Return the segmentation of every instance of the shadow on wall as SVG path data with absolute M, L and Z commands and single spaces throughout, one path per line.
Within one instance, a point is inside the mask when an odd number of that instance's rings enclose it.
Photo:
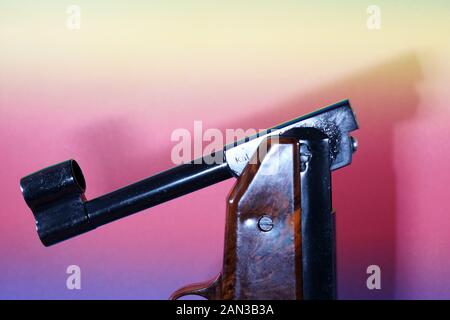
M 81 155 L 87 155 L 90 160 L 91 167 L 87 166 L 82 166 L 87 179 L 96 181 L 88 181 L 88 194 L 91 199 L 93 194 L 96 196 L 109 192 L 135 182 L 149 175 L 149 169 L 156 163 L 163 162 L 161 158 L 150 154 L 147 156 L 143 157 L 142 145 L 140 145 L 139 134 L 130 121 L 125 117 L 109 117 L 93 122 L 83 128 L 83 130 L 77 130 L 73 137 L 82 149 Z M 152 136 L 149 128 L 146 133 L 150 140 Z M 97 190 L 90 190 L 90 186 L 97 187 Z
M 333 205 L 337 212 L 338 297 L 342 299 L 358 298 L 363 299 L 390 299 L 395 297 L 396 251 L 396 210 L 403 205 L 396 202 L 396 178 L 393 166 L 394 150 L 393 140 L 395 127 L 401 122 L 410 120 L 415 117 L 419 103 L 419 97 L 416 86 L 423 77 L 420 66 L 414 53 L 402 55 L 360 72 L 327 84 L 322 87 L 293 99 L 285 105 L 265 109 L 262 113 L 244 121 L 239 121 L 239 126 L 259 127 L 258 124 L 267 125 L 267 118 L 272 124 L 284 121 L 345 98 L 349 98 L 357 117 L 361 129 L 354 133 L 359 142 L 359 148 L 353 159 L 353 164 L 348 168 L 338 170 L 333 176 Z M 367 275 L 366 270 L 369 265 L 380 265 L 382 286 L 381 290 L 368 290 L 366 285 Z
M 414 118 L 419 104 L 416 85 L 422 78 L 421 69 L 414 53 L 402 55 L 368 69 L 325 85 L 313 91 L 294 98 L 282 105 L 265 107 L 263 112 L 246 119 L 238 118 L 235 122 L 224 125 L 219 129 L 234 128 L 261 128 L 279 123 L 345 98 L 349 98 L 357 116 L 360 128 L 355 134 L 360 146 L 351 166 L 337 171 L 333 176 L 333 195 L 337 216 L 338 297 L 342 299 L 360 298 L 385 299 L 395 298 L 396 250 L 396 209 L 402 205 L 396 202 L 396 180 L 393 165 L 394 150 L 393 137 L 395 127 L 401 122 Z M 132 181 L 145 177 L 141 174 L 147 171 L 149 161 L 158 161 L 158 155 L 152 155 L 145 159 L 133 156 L 133 150 L 139 146 L 129 144 L 133 139 L 127 124 L 121 121 L 106 121 L 91 127 L 81 139 L 89 142 L 85 144 L 88 153 L 97 157 L 95 168 L 103 168 L 105 180 L 102 186 L 110 191 L 123 185 L 123 181 Z M 380 266 L 382 274 L 382 290 L 370 290 L 366 287 L 367 267 L 374 264 Z M 126 163 L 127 171 L 116 172 L 122 165 Z M 108 137 L 108 141 L 98 141 L 98 137 Z M 203 231 L 199 229 L 189 231 L 194 233 Z M 116 156 L 112 159 L 108 156 L 112 154 Z

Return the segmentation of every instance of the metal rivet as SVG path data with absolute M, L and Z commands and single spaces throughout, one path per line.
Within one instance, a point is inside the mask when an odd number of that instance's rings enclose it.
M 262 216 L 259 220 L 258 222 L 258 226 L 260 230 L 266 232 L 270 231 L 273 227 L 273 223 L 272 219 L 268 216 Z
M 358 143 L 357 139 L 352 136 L 351 139 L 352 148 L 352 152 L 356 152 L 358 148 Z

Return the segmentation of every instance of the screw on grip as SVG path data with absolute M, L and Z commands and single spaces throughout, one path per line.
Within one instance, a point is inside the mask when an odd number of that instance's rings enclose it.
M 94 228 L 88 224 L 88 217 L 84 204 L 86 200 L 84 194 L 86 186 L 82 172 L 76 161 L 69 160 L 64 162 L 51 166 L 36 172 L 25 177 L 20 180 L 21 191 L 26 202 L 32 211 L 36 221 L 36 226 L 39 237 L 44 245 L 48 246 L 89 230 Z

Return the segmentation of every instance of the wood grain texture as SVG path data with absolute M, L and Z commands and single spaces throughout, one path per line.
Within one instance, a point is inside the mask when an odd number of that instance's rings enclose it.
M 300 182 L 300 146 L 296 138 L 278 137 L 266 139 L 266 145 L 262 144 L 235 184 L 228 197 L 226 221 L 224 258 L 222 271 L 216 279 L 206 283 L 187 286 L 178 290 L 171 297 L 178 298 L 184 295 L 195 294 L 211 299 L 234 299 L 238 300 L 255 299 L 302 299 L 302 266 Z

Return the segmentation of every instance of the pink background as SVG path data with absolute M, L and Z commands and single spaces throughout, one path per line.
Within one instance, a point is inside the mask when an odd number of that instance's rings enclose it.
M 171 167 L 171 133 L 178 128 L 193 129 L 193 120 L 202 120 L 204 128 L 266 128 L 345 98 L 350 98 L 361 128 L 356 134 L 360 147 L 352 165 L 333 174 L 333 201 L 337 212 L 339 297 L 345 299 L 386 299 L 450 298 L 450 229 L 448 192 L 449 188 L 450 82 L 448 3 L 378 1 L 383 17 L 381 30 L 368 30 L 366 24 L 368 3 L 352 1 L 341 7 L 324 0 L 310 6 L 289 1 L 249 5 L 240 3 L 189 5 L 185 2 L 140 2 L 127 6 L 114 2 L 100 6 L 96 1 L 80 1 L 82 22 L 80 30 L 68 30 L 65 25 L 67 3 L 47 0 L 38 5 L 23 1 L 0 4 L 0 216 L 0 298 L 108 298 L 164 299 L 182 285 L 211 278 L 219 272 L 222 258 L 226 195 L 235 181 L 230 180 L 116 222 L 50 248 L 43 248 L 36 234 L 33 218 L 20 193 L 19 178 L 48 165 L 72 158 L 79 162 L 87 181 L 87 195 L 89 199 Z M 72 264 L 80 265 L 82 272 L 82 290 L 67 290 L 65 269 Z M 366 286 L 366 268 L 373 264 L 380 265 L 382 274 L 382 290 L 368 290 Z

